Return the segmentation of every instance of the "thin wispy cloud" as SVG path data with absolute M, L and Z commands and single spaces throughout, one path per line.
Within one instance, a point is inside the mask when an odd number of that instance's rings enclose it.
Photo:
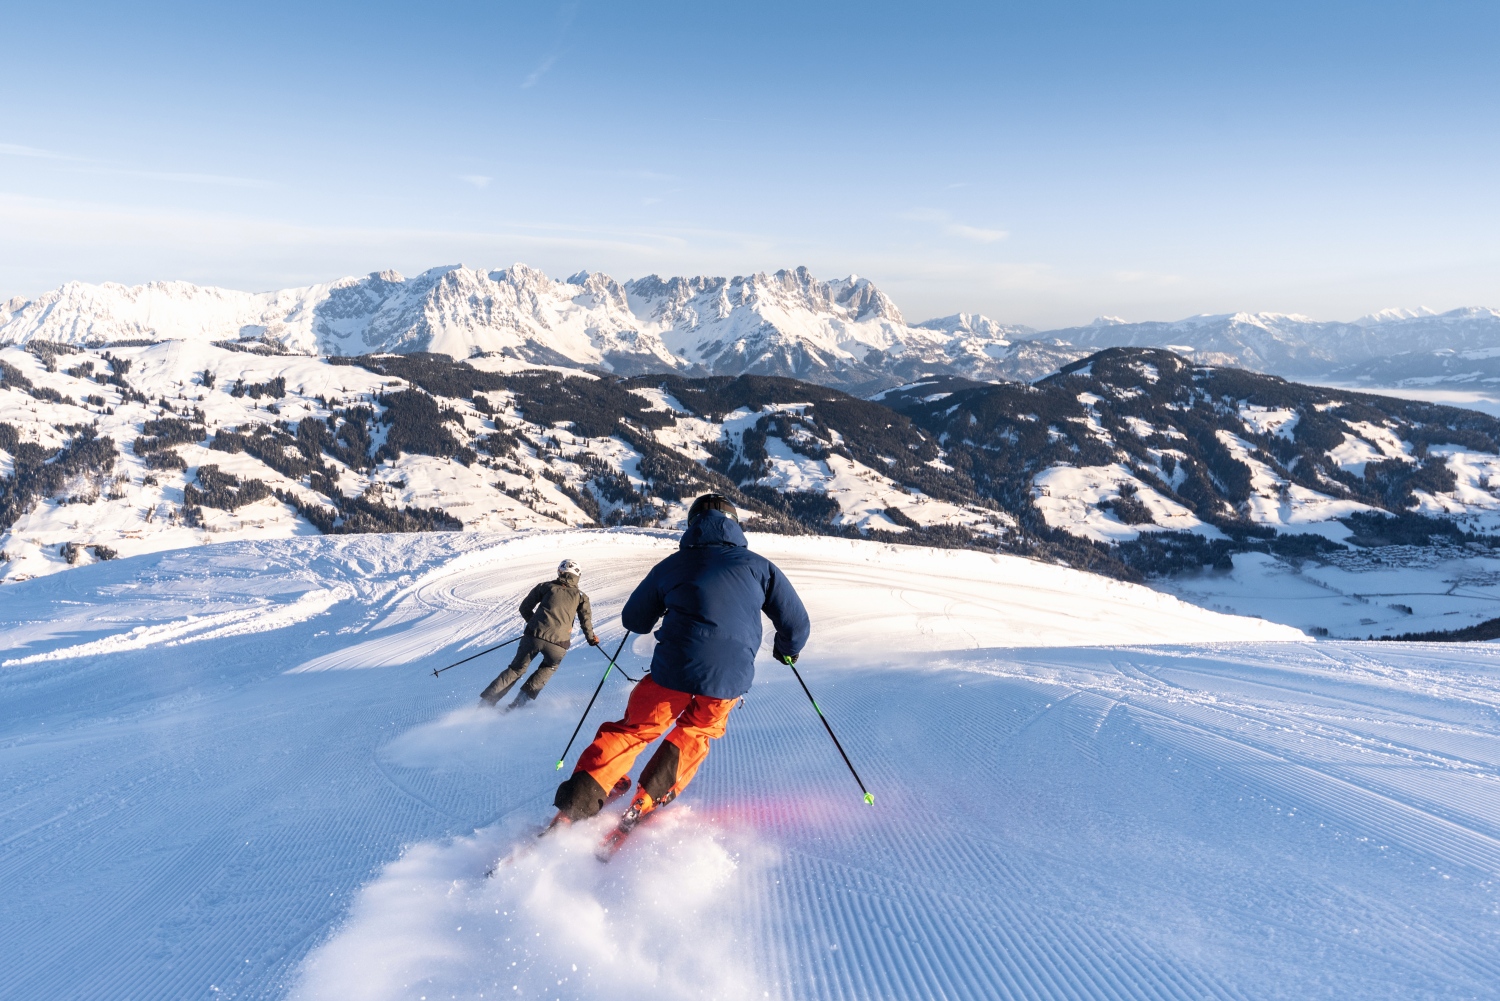
M 483 190 L 489 186 L 493 179 L 489 176 L 474 174 L 459 175 L 459 179 L 471 185 L 477 189 Z
M 524 79 L 521 85 L 521 89 L 532 89 L 552 67 L 557 59 L 557 55 L 549 55 L 543 62 Z
M 32 158 L 56 160 L 75 160 L 79 159 L 62 153 L 21 145 L 0 143 L 0 155 L 5 155 Z
M 579 4 L 575 2 L 569 2 L 561 5 L 558 11 L 559 17 L 556 36 L 550 52 L 535 70 L 526 76 L 520 86 L 522 90 L 534 88 L 556 63 L 564 41 L 577 15 Z
M 943 234 L 978 243 L 995 243 L 1006 239 L 1009 235 L 1008 231 L 999 229 L 974 226 L 954 221 L 950 212 L 936 209 L 915 209 L 901 214 L 900 218 L 910 221 L 936 224 Z
M 1009 236 L 1008 232 L 1003 230 L 983 228 L 953 223 L 944 227 L 944 231 L 949 235 L 980 243 L 994 243 L 1005 239 Z
M 340 251 L 374 247 L 435 259 L 439 248 L 503 248 L 509 253 L 528 253 L 548 249 L 648 258 L 689 245 L 685 235 L 669 231 L 625 230 L 560 224 L 512 222 L 488 230 L 363 226 L 319 226 L 257 216 L 211 212 L 148 210 L 141 207 L 27 197 L 0 192 L 0 225 L 9 235 L 40 240 L 52 246 L 127 247 L 216 253 L 253 244 L 273 248 L 322 248 Z
M 268 188 L 272 186 L 270 182 L 258 179 L 224 175 L 196 173 L 145 171 L 110 168 L 98 168 L 87 172 L 120 175 L 178 183 L 247 188 Z
M 131 177 L 176 183 L 251 188 L 264 188 L 272 186 L 267 181 L 251 178 L 195 172 L 142 170 L 85 157 L 18 144 L 0 144 L 0 155 L 55 161 L 61 165 L 60 169 L 73 173 Z

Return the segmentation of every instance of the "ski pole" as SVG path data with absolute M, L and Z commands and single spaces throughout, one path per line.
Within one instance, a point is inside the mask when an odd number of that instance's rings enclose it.
M 623 649 L 630 632 L 627 630 L 613 656 L 609 657 L 609 663 L 600 681 L 568 743 L 558 760 L 555 770 L 562 770 L 566 756 L 581 729 L 611 670 L 616 669 L 615 660 Z
M 615 662 L 614 669 L 621 674 L 625 679 L 633 684 L 639 681 L 640 679 L 633 678 Z M 600 653 L 608 658 L 609 656 L 601 646 L 596 648 Z
M 873 805 L 874 797 L 866 788 L 823 713 L 823 712 L 797 670 L 791 656 L 783 657 L 783 661 L 793 672 L 818 715 L 834 744 L 864 795 L 862 800 L 868 805 Z
M 441 669 L 437 669 L 432 672 L 435 677 L 439 676 L 442 672 L 461 665 L 486 654 L 502 648 L 518 641 L 523 638 L 524 634 L 506 641 L 493 647 L 489 648 Z

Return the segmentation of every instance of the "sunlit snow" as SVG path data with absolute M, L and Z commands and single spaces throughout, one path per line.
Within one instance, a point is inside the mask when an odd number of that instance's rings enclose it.
M 557 776 L 553 766 L 605 663 L 581 644 L 534 707 L 507 717 L 474 708 L 475 694 L 500 666 L 496 655 L 433 678 L 431 671 L 513 633 L 517 598 L 566 554 L 581 561 L 602 635 L 617 638 L 619 604 L 647 567 L 675 545 L 670 533 L 590 531 L 491 536 L 476 533 L 234 542 L 99 564 L 6 587 L 0 636 L 0 772 L 11 794 L 0 820 L 8 908 L 0 911 L 0 982 L 11 997 L 470 998 L 1371 998 L 1490 995 L 1500 839 L 1500 666 L 1491 647 L 1310 642 L 1285 626 L 1210 612 L 1145 589 L 1019 558 L 822 539 L 754 536 L 752 546 L 777 560 L 808 601 L 815 633 L 799 665 L 877 800 L 867 808 L 794 679 L 769 661 L 691 789 L 603 867 L 588 852 L 605 819 L 536 843 Z M 593 720 L 617 714 L 629 685 L 608 681 Z M 634 676 L 646 665 L 651 643 L 633 643 L 621 663 Z

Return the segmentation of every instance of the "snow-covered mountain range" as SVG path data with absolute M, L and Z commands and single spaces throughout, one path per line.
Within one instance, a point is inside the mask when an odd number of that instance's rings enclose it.
M 1445 312 L 1392 309 L 1344 323 L 1295 315 L 1245 312 L 1133 323 L 1104 317 L 1087 326 L 1041 331 L 966 312 L 912 324 L 885 293 L 864 277 L 819 281 L 804 268 L 731 277 L 648 277 L 622 282 L 600 272 L 580 272 L 562 281 L 518 263 L 502 270 L 439 266 L 409 279 L 391 270 L 295 289 L 254 294 L 171 281 L 138 285 L 70 283 L 33 299 L 16 298 L 0 305 L 0 344 L 43 340 L 80 346 L 168 340 L 259 344 L 266 350 L 325 355 L 438 352 L 460 359 L 485 355 L 628 375 L 667 371 L 690 375 L 774 375 L 801 379 L 865 394 L 934 374 L 983 380 L 1036 380 L 1102 347 L 1161 347 L 1192 356 L 1198 364 L 1229 365 L 1296 378 L 1387 386 L 1500 380 L 1500 310 L 1473 307 Z
M 1196 316 L 1173 322 L 1129 322 L 1103 317 L 1086 326 L 1053 330 L 1037 335 L 1089 349 L 1123 346 L 1165 348 L 1192 356 L 1200 364 L 1229 365 L 1291 377 L 1388 386 L 1429 382 L 1472 382 L 1500 378 L 1500 310 L 1472 307 L 1437 314 L 1429 310 L 1387 310 L 1349 322 L 1317 321 L 1304 316 L 1270 313 L 1240 313 Z
M 458 361 L 435 353 L 345 357 L 264 354 L 187 340 L 88 349 L 39 341 L 0 349 L 0 567 L 10 582 L 112 557 L 239 538 L 456 529 L 499 532 L 590 526 L 676 527 L 692 497 L 709 490 L 730 495 L 760 530 L 844 536 L 1019 553 L 1127 578 L 1229 566 L 1242 556 L 1381 564 L 1371 552 L 1420 550 L 1423 559 L 1477 558 L 1500 541 L 1500 419 L 1451 407 L 1302 385 L 1237 369 L 1204 367 L 1159 349 L 1108 349 L 1031 385 L 937 377 L 861 399 L 829 387 L 777 377 L 611 376 L 532 367 L 497 356 Z
M 134 286 L 71 283 L 31 300 L 13 299 L 0 306 L 0 344 L 42 340 L 73 345 L 172 340 L 263 344 L 281 351 L 331 355 L 427 351 L 463 358 L 491 354 L 537 364 L 588 367 L 624 375 L 668 371 L 705 375 L 775 374 L 853 388 L 884 388 L 933 371 L 985 378 L 1037 378 L 1082 354 L 1041 339 L 1017 347 L 1016 339 L 1035 332 L 967 313 L 909 325 L 893 302 L 866 278 L 817 281 L 804 268 L 737 277 L 647 277 L 623 283 L 605 274 L 581 272 L 561 282 L 522 264 L 490 272 L 459 266 L 435 268 L 409 279 L 390 271 L 292 290 L 252 294 L 173 281 Z

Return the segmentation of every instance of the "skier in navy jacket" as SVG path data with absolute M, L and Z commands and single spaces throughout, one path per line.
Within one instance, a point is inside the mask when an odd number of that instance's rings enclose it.
M 619 794 L 629 788 L 628 772 L 641 750 L 666 732 L 667 736 L 642 773 L 639 788 L 626 815 L 630 822 L 676 797 L 691 780 L 714 739 L 724 734 L 729 711 L 754 682 L 754 659 L 762 639 L 762 612 L 775 626 L 774 656 L 795 660 L 806 642 L 811 628 L 805 608 L 786 576 L 770 561 L 750 551 L 732 503 L 712 493 L 695 500 L 677 552 L 658 563 L 632 593 L 621 614 L 622 624 L 631 632 L 646 634 L 661 620 L 650 674 L 633 689 L 623 720 L 601 725 L 592 744 L 582 753 L 573 775 L 559 786 L 555 800 L 561 822 L 594 816 L 604 805 L 607 789 Z

